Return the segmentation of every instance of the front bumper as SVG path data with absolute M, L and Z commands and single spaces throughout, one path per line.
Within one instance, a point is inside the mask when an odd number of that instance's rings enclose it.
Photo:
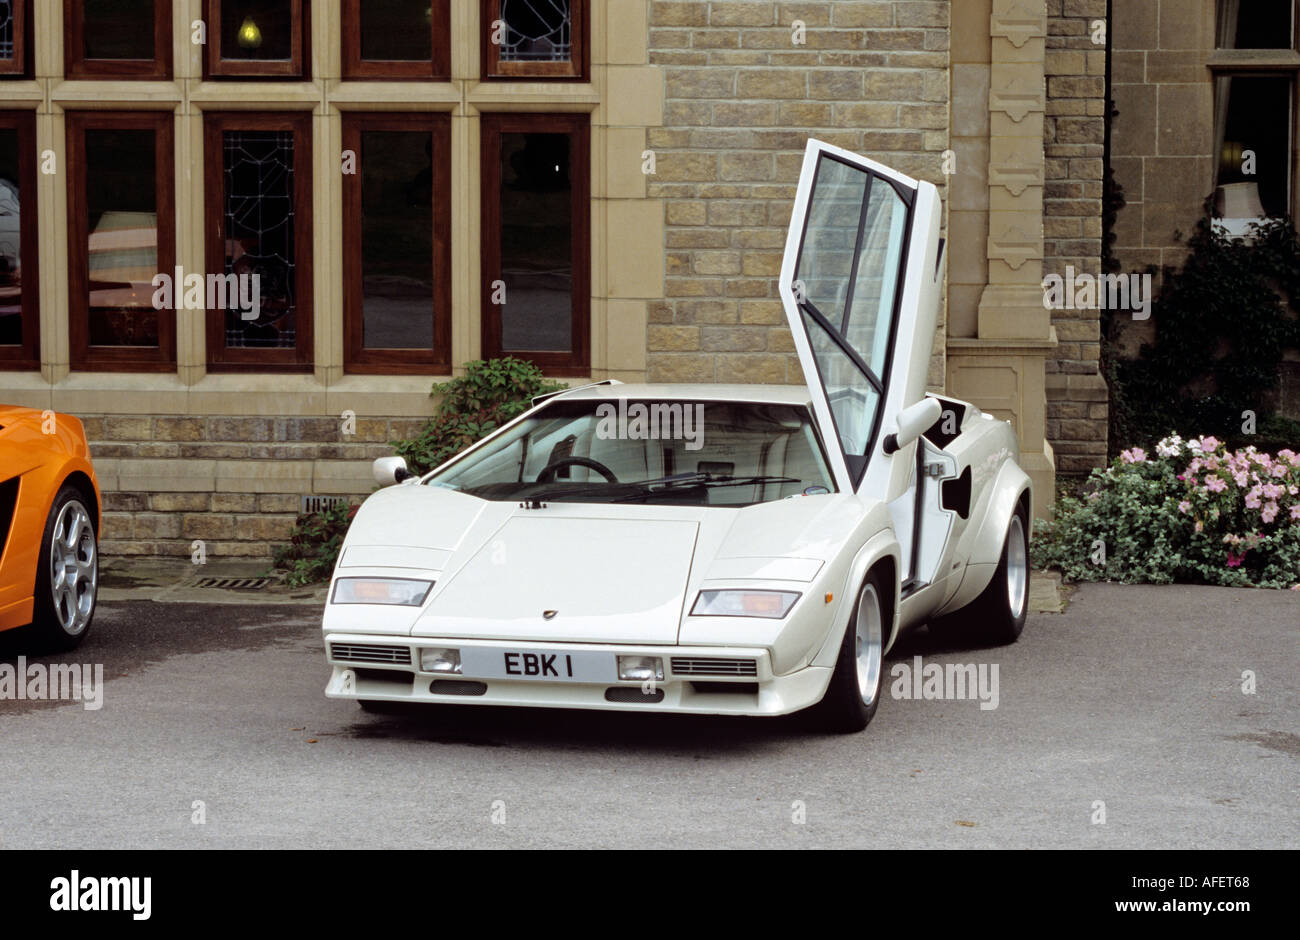
M 770 716 L 789 714 L 818 703 L 831 679 L 831 669 L 809 666 L 779 677 L 772 674 L 767 650 L 757 648 L 612 645 L 499 641 L 329 633 L 325 635 L 327 658 L 334 669 L 324 692 L 330 698 L 385 702 L 569 708 L 719 715 Z M 432 674 L 420 670 L 420 648 L 451 647 L 505 652 L 519 649 L 559 653 L 596 652 L 605 654 L 662 657 L 665 678 L 652 684 L 626 680 L 567 681 Z

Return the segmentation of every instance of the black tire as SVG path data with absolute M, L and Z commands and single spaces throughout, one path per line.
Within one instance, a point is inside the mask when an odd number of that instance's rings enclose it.
M 860 732 L 867 727 L 877 711 L 883 689 L 883 647 L 890 625 L 884 621 L 888 607 L 886 588 L 879 573 L 873 571 L 866 578 L 854 603 L 854 608 L 843 638 L 830 683 L 822 699 L 811 711 L 815 723 L 824 730 L 844 734 Z M 876 620 L 874 631 L 879 640 L 874 659 L 874 691 L 867 702 L 863 688 L 872 685 L 869 677 L 859 682 L 858 627 L 860 615 L 869 615 L 874 606 Z M 870 635 L 873 630 L 869 621 L 864 621 L 865 632 Z
M 98 579 L 98 544 L 93 518 L 85 496 L 78 488 L 66 483 L 57 494 L 47 518 L 38 561 L 32 631 L 36 643 L 43 651 L 62 652 L 78 647 L 90 632 L 96 606 Z
M 1028 523 L 1023 505 L 1017 508 L 1009 523 L 998 565 L 988 586 L 972 603 L 945 622 L 938 632 L 946 639 L 959 640 L 964 639 L 982 646 L 1002 646 L 1014 643 L 1021 635 L 1027 617 L 1030 573 L 1028 558 Z

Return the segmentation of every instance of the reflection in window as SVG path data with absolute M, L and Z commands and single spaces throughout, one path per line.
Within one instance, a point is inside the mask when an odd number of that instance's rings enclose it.
M 225 274 L 255 276 L 259 297 L 255 319 L 246 319 L 237 295 L 226 298 L 225 339 L 226 347 L 263 348 L 293 348 L 296 344 L 297 309 L 295 292 L 294 229 L 294 134 L 290 131 L 258 131 L 226 130 L 223 136 Z
M 835 422 L 837 434 L 851 472 L 858 478 L 864 465 L 880 402 L 880 395 L 876 388 L 833 338 L 809 315 L 809 314 L 803 313 L 804 321 L 818 369 Z
M 1290 132 L 1293 83 L 1291 77 L 1241 76 L 1220 76 L 1216 82 L 1216 132 L 1219 143 L 1219 160 L 1215 212 L 1217 217 L 1237 219 L 1279 218 L 1289 214 Z
M 504 62 L 562 62 L 572 60 L 572 31 L 571 0 L 500 0 L 501 21 L 506 25 L 499 46 L 499 61 Z
M 153 305 L 153 278 L 158 272 L 158 223 L 156 141 L 155 131 L 88 129 L 84 133 L 85 193 L 88 241 L 86 258 L 89 293 L 89 344 L 93 346 L 158 346 L 158 312 Z
M 872 179 L 862 236 L 862 248 L 854 281 L 846 337 L 851 345 L 878 376 L 884 375 L 907 216 L 907 207 L 892 186 L 882 180 Z
M 432 308 L 434 303 L 433 242 L 434 178 L 432 160 L 432 137 L 428 132 L 371 130 L 362 132 L 362 282 L 363 346 L 369 348 L 404 349 L 432 349 L 434 341 Z
M 293 38 L 296 27 L 291 0 L 221 0 L 221 57 L 226 60 L 288 61 L 293 58 Z
M 23 344 L 22 316 L 21 189 L 19 162 L 20 148 L 18 131 L 13 127 L 0 128 L 0 345 L 19 346 Z
M 82 30 L 85 58 L 107 60 L 153 60 L 155 56 L 155 0 L 82 0 Z
M 432 37 L 431 22 L 433 11 L 430 0 L 388 0 L 384 2 L 365 0 L 360 5 L 361 58 L 365 60 L 388 61 L 429 61 L 432 57 Z
M 803 295 L 820 313 L 838 327 L 845 310 L 865 190 L 869 177 L 861 171 L 839 161 L 823 158 L 818 164 L 805 232 L 805 239 L 796 270 L 797 284 Z
M 502 350 L 571 351 L 573 307 L 573 186 L 570 176 L 571 135 L 555 133 L 501 133 L 500 161 L 501 277 L 505 284 L 507 301 L 502 307 Z

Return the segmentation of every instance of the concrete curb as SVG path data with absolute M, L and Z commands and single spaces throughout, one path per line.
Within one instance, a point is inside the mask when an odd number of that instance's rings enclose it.
M 275 605 L 325 605 L 327 584 L 290 588 L 283 584 L 279 573 L 271 571 L 267 563 L 259 561 L 215 560 L 203 565 L 194 565 L 184 559 L 145 557 L 109 557 L 102 562 L 98 596 L 101 601 L 151 601 L 159 603 L 192 603 L 258 606 Z M 243 582 L 269 579 L 268 583 L 260 587 L 206 586 L 202 582 L 207 579 L 231 582 Z

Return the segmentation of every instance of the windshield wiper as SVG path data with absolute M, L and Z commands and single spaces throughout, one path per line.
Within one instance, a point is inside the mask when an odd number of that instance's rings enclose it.
M 670 489 L 695 486 L 716 487 L 773 483 L 794 483 L 803 482 L 798 478 L 779 476 L 757 476 L 735 477 L 719 476 L 709 472 L 695 472 L 668 476 L 642 481 L 622 481 L 618 483 L 604 482 L 569 488 L 553 488 L 527 497 L 531 501 L 601 494 L 607 494 L 612 490 L 635 487 L 638 491 L 610 500 L 616 502 L 645 499 Z
M 657 481 L 646 481 L 647 492 L 631 494 L 613 501 L 618 502 L 647 498 L 661 491 L 682 486 L 701 486 L 709 488 L 777 483 L 801 483 L 802 479 L 783 476 L 759 475 L 736 477 L 721 477 L 708 473 L 686 474 L 675 478 L 667 478 Z

